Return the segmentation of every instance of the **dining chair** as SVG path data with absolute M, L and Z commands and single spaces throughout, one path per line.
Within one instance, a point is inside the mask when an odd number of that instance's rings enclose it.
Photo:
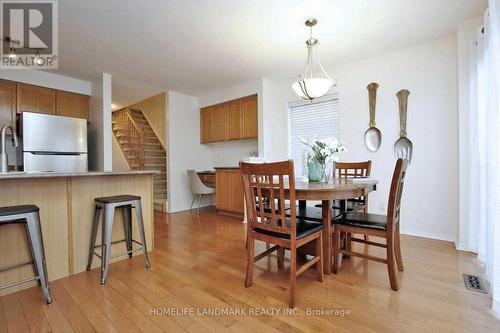
M 371 172 L 371 160 L 363 162 L 335 162 L 334 169 L 334 177 L 341 178 L 352 178 L 369 177 Z M 347 211 L 358 211 L 362 210 L 364 213 L 368 213 L 368 195 L 360 197 L 346 200 L 346 207 L 345 207 Z M 333 207 L 335 209 L 341 209 L 340 201 L 335 201 Z
M 334 162 L 333 173 L 333 178 L 357 178 L 370 176 L 371 170 L 371 160 L 361 162 Z M 346 211 L 361 211 L 367 214 L 368 210 L 368 195 L 366 195 L 358 198 L 348 199 L 342 202 L 341 200 L 334 200 L 332 207 L 334 211 L 333 217 L 338 216 L 339 212 Z M 309 218 L 315 221 L 319 220 L 321 216 L 321 209 L 322 205 L 318 204 L 313 208 L 307 208 L 306 213 L 302 214 L 299 209 L 299 217 Z M 349 233 L 342 236 L 342 242 L 344 247 L 350 249 L 351 245 L 350 239 L 353 236 Z M 369 240 L 368 236 L 364 235 L 365 240 Z
M 286 201 L 295 203 L 295 189 L 293 160 L 262 164 L 256 164 L 240 162 L 240 169 L 244 186 L 244 191 L 247 213 L 248 232 L 247 251 L 247 265 L 245 287 L 251 287 L 254 263 L 268 256 L 277 250 L 278 266 L 279 270 L 284 267 L 284 249 L 290 250 L 290 261 L 289 306 L 294 309 L 295 303 L 295 289 L 296 277 L 314 265 L 316 265 L 317 281 L 323 281 L 322 238 L 322 224 L 304 219 L 297 219 L 295 204 L 290 205 L 290 216 L 286 217 Z M 300 267 L 297 267 L 297 249 L 305 244 L 316 241 L 316 254 L 314 258 L 308 261 Z M 254 243 L 256 239 L 266 243 L 274 245 L 258 255 L 254 254 Z M 288 184 L 288 197 L 285 197 L 286 184 Z M 266 208 L 266 204 L 270 204 L 271 209 Z
M 201 204 L 202 196 L 205 195 L 211 195 L 215 193 L 215 189 L 211 187 L 206 186 L 201 180 L 197 172 L 192 169 L 188 169 L 187 171 L 190 183 L 190 187 L 193 195 L 193 199 L 189 210 L 192 210 L 195 201 L 198 196 L 198 203 L 197 214 L 199 214 Z
M 380 215 L 356 212 L 347 212 L 334 220 L 333 273 L 337 274 L 340 262 L 339 258 L 339 254 L 358 257 L 383 263 L 387 265 L 388 272 L 391 288 L 396 291 L 398 290 L 398 282 L 395 269 L 397 264 L 398 271 L 404 271 L 400 245 L 400 211 L 401 199 L 408 161 L 403 159 L 398 159 L 393 174 L 389 195 L 387 215 Z M 352 237 L 351 242 L 362 243 L 366 245 L 381 247 L 386 249 L 386 258 L 377 257 L 363 253 L 355 252 L 350 249 L 342 249 L 340 243 L 340 237 L 341 233 L 345 233 L 370 235 L 387 239 L 385 244 Z

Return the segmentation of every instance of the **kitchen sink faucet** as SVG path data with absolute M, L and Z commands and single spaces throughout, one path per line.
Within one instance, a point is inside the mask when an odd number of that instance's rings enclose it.
M 0 174 L 9 172 L 8 171 L 8 157 L 6 151 L 6 135 L 7 129 L 11 129 L 10 130 L 12 134 L 12 143 L 14 147 L 18 147 L 18 139 L 16 133 L 13 128 L 14 127 L 7 125 L 5 125 L 1 127 L 0 131 L 1 135 L 0 140 Z

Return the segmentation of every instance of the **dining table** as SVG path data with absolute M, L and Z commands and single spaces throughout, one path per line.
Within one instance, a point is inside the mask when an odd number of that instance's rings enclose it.
M 296 214 L 303 217 L 303 215 L 314 218 L 315 211 L 320 211 L 322 215 L 317 217 L 323 225 L 323 248 L 324 274 L 331 274 L 332 270 L 332 257 L 333 253 L 332 236 L 332 223 L 333 213 L 332 202 L 339 199 L 341 203 L 339 215 L 346 211 L 345 200 L 357 198 L 364 196 L 371 192 L 376 190 L 378 180 L 371 178 L 356 179 L 343 177 L 333 177 L 327 182 L 322 182 L 304 181 L 300 178 L 295 179 L 295 197 L 299 204 Z M 307 201 L 321 201 L 321 209 L 312 209 L 307 206 Z M 288 197 L 289 187 L 288 182 L 285 182 L 285 197 Z

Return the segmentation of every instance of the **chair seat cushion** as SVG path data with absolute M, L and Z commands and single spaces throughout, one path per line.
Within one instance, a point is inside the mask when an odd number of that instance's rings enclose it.
M 129 195 L 116 195 L 118 196 L 114 196 L 95 198 L 96 203 L 97 202 L 104 203 L 104 204 L 109 203 L 115 203 L 124 202 L 128 201 L 141 200 L 141 196 Z
M 0 207 L 0 216 L 18 215 L 23 214 L 38 212 L 39 208 L 35 205 L 22 205 L 18 206 Z
M 349 212 L 335 219 L 334 220 L 334 224 L 345 225 L 363 228 L 367 228 L 372 229 L 385 231 L 387 228 L 387 217 L 384 215 L 360 213 Z
M 303 238 L 313 234 L 323 229 L 323 224 L 303 219 L 296 219 L 296 229 L 297 239 Z M 290 235 L 266 230 L 262 229 L 255 228 L 254 231 L 259 233 L 266 234 L 272 236 L 286 239 L 290 239 Z M 290 227 L 290 220 L 288 217 L 286 220 L 286 225 Z

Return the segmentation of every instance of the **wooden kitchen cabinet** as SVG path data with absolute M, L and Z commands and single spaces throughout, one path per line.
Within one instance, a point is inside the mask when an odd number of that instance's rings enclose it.
M 208 143 L 243 140 L 258 139 L 258 110 L 257 95 L 253 95 L 247 97 L 241 98 L 200 109 L 200 143 Z
M 219 105 L 216 105 L 213 109 L 212 135 L 212 142 L 221 142 L 226 141 L 226 115 L 227 107 L 224 103 Z
M 56 91 L 56 115 L 85 119 L 89 120 L 89 116 L 90 100 L 89 96 L 80 94 L 62 91 Z
M 31 112 L 49 114 L 56 114 L 56 91 L 52 89 L 29 85 L 23 84 L 17 84 L 17 112 Z
M 12 82 L 0 80 L 0 127 L 4 125 L 10 125 L 15 127 L 16 123 L 16 84 Z
M 203 144 L 212 142 L 213 118 L 213 107 L 207 107 L 201 109 L 200 118 L 200 142 Z
M 258 135 L 258 119 L 257 96 L 255 95 L 243 99 L 241 102 L 242 126 L 241 135 L 241 139 L 257 139 Z
M 241 102 L 239 100 L 228 103 L 227 112 L 227 135 L 226 139 L 229 141 L 237 140 L 241 139 L 242 131 L 242 121 Z
M 240 215 L 242 215 L 244 211 L 243 186 L 239 168 L 216 168 L 216 208 L 223 213 L 230 213 Z

